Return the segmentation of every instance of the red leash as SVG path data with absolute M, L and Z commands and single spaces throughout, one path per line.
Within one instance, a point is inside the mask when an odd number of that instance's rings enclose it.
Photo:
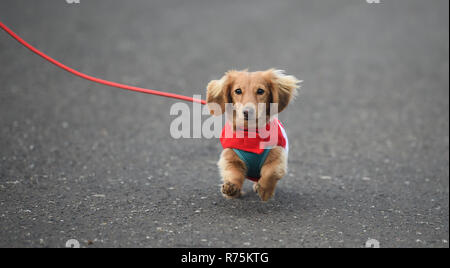
M 170 98 L 179 99 L 185 101 L 206 104 L 206 101 L 172 93 L 168 93 L 155 90 L 148 89 L 131 86 L 101 79 L 91 76 L 87 75 L 69 67 L 61 63 L 45 54 L 28 43 L 20 37 L 0 21 L 0 27 L 7 33 L 21 44 L 36 54 L 40 56 L 46 60 L 63 69 L 70 73 L 71 73 L 84 79 L 88 80 L 111 87 L 115 87 L 127 90 L 149 94 L 161 96 Z

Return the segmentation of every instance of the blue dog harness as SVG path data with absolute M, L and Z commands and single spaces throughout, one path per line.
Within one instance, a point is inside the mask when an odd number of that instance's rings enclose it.
M 254 181 L 258 181 L 261 176 L 261 169 L 271 149 L 265 149 L 263 153 L 259 154 L 254 153 L 237 149 L 233 149 L 233 150 L 245 164 L 247 168 L 247 175 L 246 173 L 247 178 Z

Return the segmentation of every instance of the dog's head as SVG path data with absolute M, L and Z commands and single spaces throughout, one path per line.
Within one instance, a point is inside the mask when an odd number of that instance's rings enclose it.
M 285 75 L 282 70 L 268 69 L 270 70 L 254 72 L 230 70 L 219 80 L 214 80 L 209 83 L 207 87 L 207 103 L 210 109 L 211 114 L 216 115 L 224 114 L 227 102 L 234 105 L 233 116 L 233 121 L 234 125 L 249 127 L 251 122 L 256 122 L 256 126 L 265 118 L 264 125 L 269 119 L 269 115 L 283 111 L 296 94 L 300 81 L 293 76 Z M 270 111 L 272 102 L 278 104 L 278 111 Z M 258 105 L 263 103 L 264 106 Z

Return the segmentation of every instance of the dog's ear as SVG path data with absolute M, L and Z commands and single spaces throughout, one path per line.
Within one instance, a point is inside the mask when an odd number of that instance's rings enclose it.
M 234 79 L 234 75 L 235 71 L 229 71 L 219 80 L 213 80 L 208 83 L 207 88 L 207 92 L 206 101 L 211 115 L 215 115 L 217 116 L 223 114 L 225 111 L 225 103 L 230 103 L 232 102 L 230 94 L 230 88 L 232 85 Z
M 268 84 L 271 91 L 272 97 L 272 103 L 278 103 L 278 113 L 284 110 L 292 99 L 297 95 L 297 89 L 301 86 L 299 85 L 302 81 L 293 76 L 284 74 L 284 71 L 280 70 L 272 69 L 265 70 L 263 74 Z

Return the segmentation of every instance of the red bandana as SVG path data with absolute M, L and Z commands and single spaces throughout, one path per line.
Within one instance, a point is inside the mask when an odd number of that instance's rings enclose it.
M 265 129 L 252 131 L 243 129 L 237 129 L 234 132 L 232 125 L 227 121 L 224 127 L 220 139 L 223 148 L 231 148 L 259 154 L 263 153 L 265 149 L 276 146 L 280 146 L 286 149 L 288 143 L 286 134 L 283 126 L 278 119 L 274 118 L 266 125 Z M 266 137 L 264 139 L 260 136 Z

